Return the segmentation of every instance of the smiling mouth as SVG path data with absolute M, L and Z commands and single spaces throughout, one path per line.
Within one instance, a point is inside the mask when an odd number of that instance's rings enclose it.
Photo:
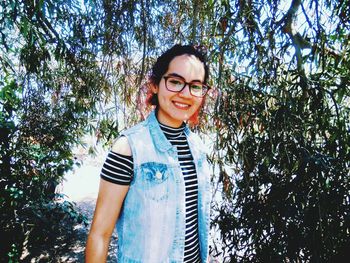
M 174 102 L 173 100 L 173 104 L 174 104 L 176 108 L 182 109 L 186 109 L 190 108 L 191 105 L 178 102 Z

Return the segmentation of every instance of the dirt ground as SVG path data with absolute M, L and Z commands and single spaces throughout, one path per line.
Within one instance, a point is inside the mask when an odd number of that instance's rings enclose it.
M 99 179 L 99 174 L 105 158 L 105 153 L 102 153 L 99 158 L 92 159 L 85 159 L 85 165 L 77 169 L 70 174 L 67 174 L 60 190 L 62 192 L 72 201 L 77 205 L 78 210 L 86 216 L 88 220 L 88 226 L 80 225 L 75 229 L 74 234 L 66 251 L 60 254 L 56 262 L 84 262 L 84 257 L 85 245 L 93 214 L 98 193 Z M 110 244 L 107 262 L 116 262 L 116 233 L 113 233 Z
M 79 210 L 88 218 L 89 225 L 86 227 L 82 225 L 76 228 L 75 231 L 72 244 L 70 244 L 69 249 L 65 252 L 64 252 L 57 258 L 58 262 L 84 262 L 84 253 L 86 240 L 88 232 L 92 218 L 95 204 L 95 198 L 86 198 L 76 202 Z M 113 233 L 109 249 L 109 254 L 107 262 L 116 262 L 116 233 Z
M 104 152 L 97 157 L 91 158 L 84 156 L 84 165 L 78 168 L 66 175 L 64 180 L 57 191 L 66 195 L 68 199 L 77 205 L 77 209 L 87 217 L 88 221 L 87 227 L 82 224 L 77 226 L 74 230 L 73 234 L 67 238 L 62 236 L 62 242 L 57 242 L 59 243 L 53 255 L 52 250 L 47 253 L 42 253 L 38 258 L 29 262 L 84 262 L 84 255 L 85 247 L 88 231 L 89 231 L 97 197 L 99 184 L 99 175 L 106 153 Z M 116 262 L 116 233 L 113 233 L 110 244 L 107 262 Z

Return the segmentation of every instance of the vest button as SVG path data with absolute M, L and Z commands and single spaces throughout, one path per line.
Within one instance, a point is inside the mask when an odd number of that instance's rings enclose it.
M 162 175 L 160 171 L 157 171 L 156 176 L 157 179 L 161 179 L 162 177 Z

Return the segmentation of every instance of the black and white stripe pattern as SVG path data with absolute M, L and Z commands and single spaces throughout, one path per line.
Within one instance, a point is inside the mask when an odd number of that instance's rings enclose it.
M 198 211 L 197 207 L 198 193 L 198 187 L 197 176 L 194 163 L 193 158 L 188 145 L 187 139 L 184 133 L 185 125 L 183 125 L 179 128 L 173 128 L 160 124 L 162 130 L 167 138 L 171 143 L 173 145 L 177 147 L 178 157 L 185 183 L 185 190 L 186 224 L 185 243 L 184 262 L 200 262 L 199 249 L 198 226 Z
M 162 130 L 171 144 L 177 147 L 178 157 L 185 183 L 185 204 L 186 212 L 185 216 L 186 220 L 185 246 L 184 251 L 184 262 L 189 263 L 189 262 L 194 263 L 200 262 L 198 228 L 198 211 L 197 207 L 198 193 L 198 189 L 197 176 L 192 155 L 190 151 L 186 137 L 184 133 L 185 125 L 183 125 L 179 128 L 173 128 L 159 123 Z M 126 156 L 111 152 L 110 152 L 103 166 L 101 173 L 101 178 L 113 183 L 127 185 L 131 182 L 133 174 L 133 160 L 132 156 Z
M 101 172 L 101 178 L 112 183 L 123 185 L 129 185 L 131 181 L 133 173 L 133 160 L 132 156 L 127 156 L 123 155 L 110 151 L 103 165 Z

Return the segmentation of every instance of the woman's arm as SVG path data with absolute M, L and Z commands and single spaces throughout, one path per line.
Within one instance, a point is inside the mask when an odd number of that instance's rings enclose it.
M 96 204 L 96 206 L 92 223 L 88 237 L 86 246 L 85 259 L 86 263 L 97 263 L 106 262 L 108 251 L 109 242 L 116 222 L 119 216 L 123 202 L 130 186 L 126 185 L 122 185 L 111 183 L 102 179 L 100 181 L 99 192 Z M 130 147 L 125 137 L 120 137 L 112 148 L 112 151 L 122 154 L 131 156 L 131 152 Z
M 101 179 L 100 182 L 99 193 L 94 214 L 94 216 L 88 237 L 86 247 L 86 263 L 95 263 L 106 262 L 110 238 L 113 232 L 117 218 L 119 217 L 120 210 L 125 197 L 128 190 L 129 186 L 114 184 Z

